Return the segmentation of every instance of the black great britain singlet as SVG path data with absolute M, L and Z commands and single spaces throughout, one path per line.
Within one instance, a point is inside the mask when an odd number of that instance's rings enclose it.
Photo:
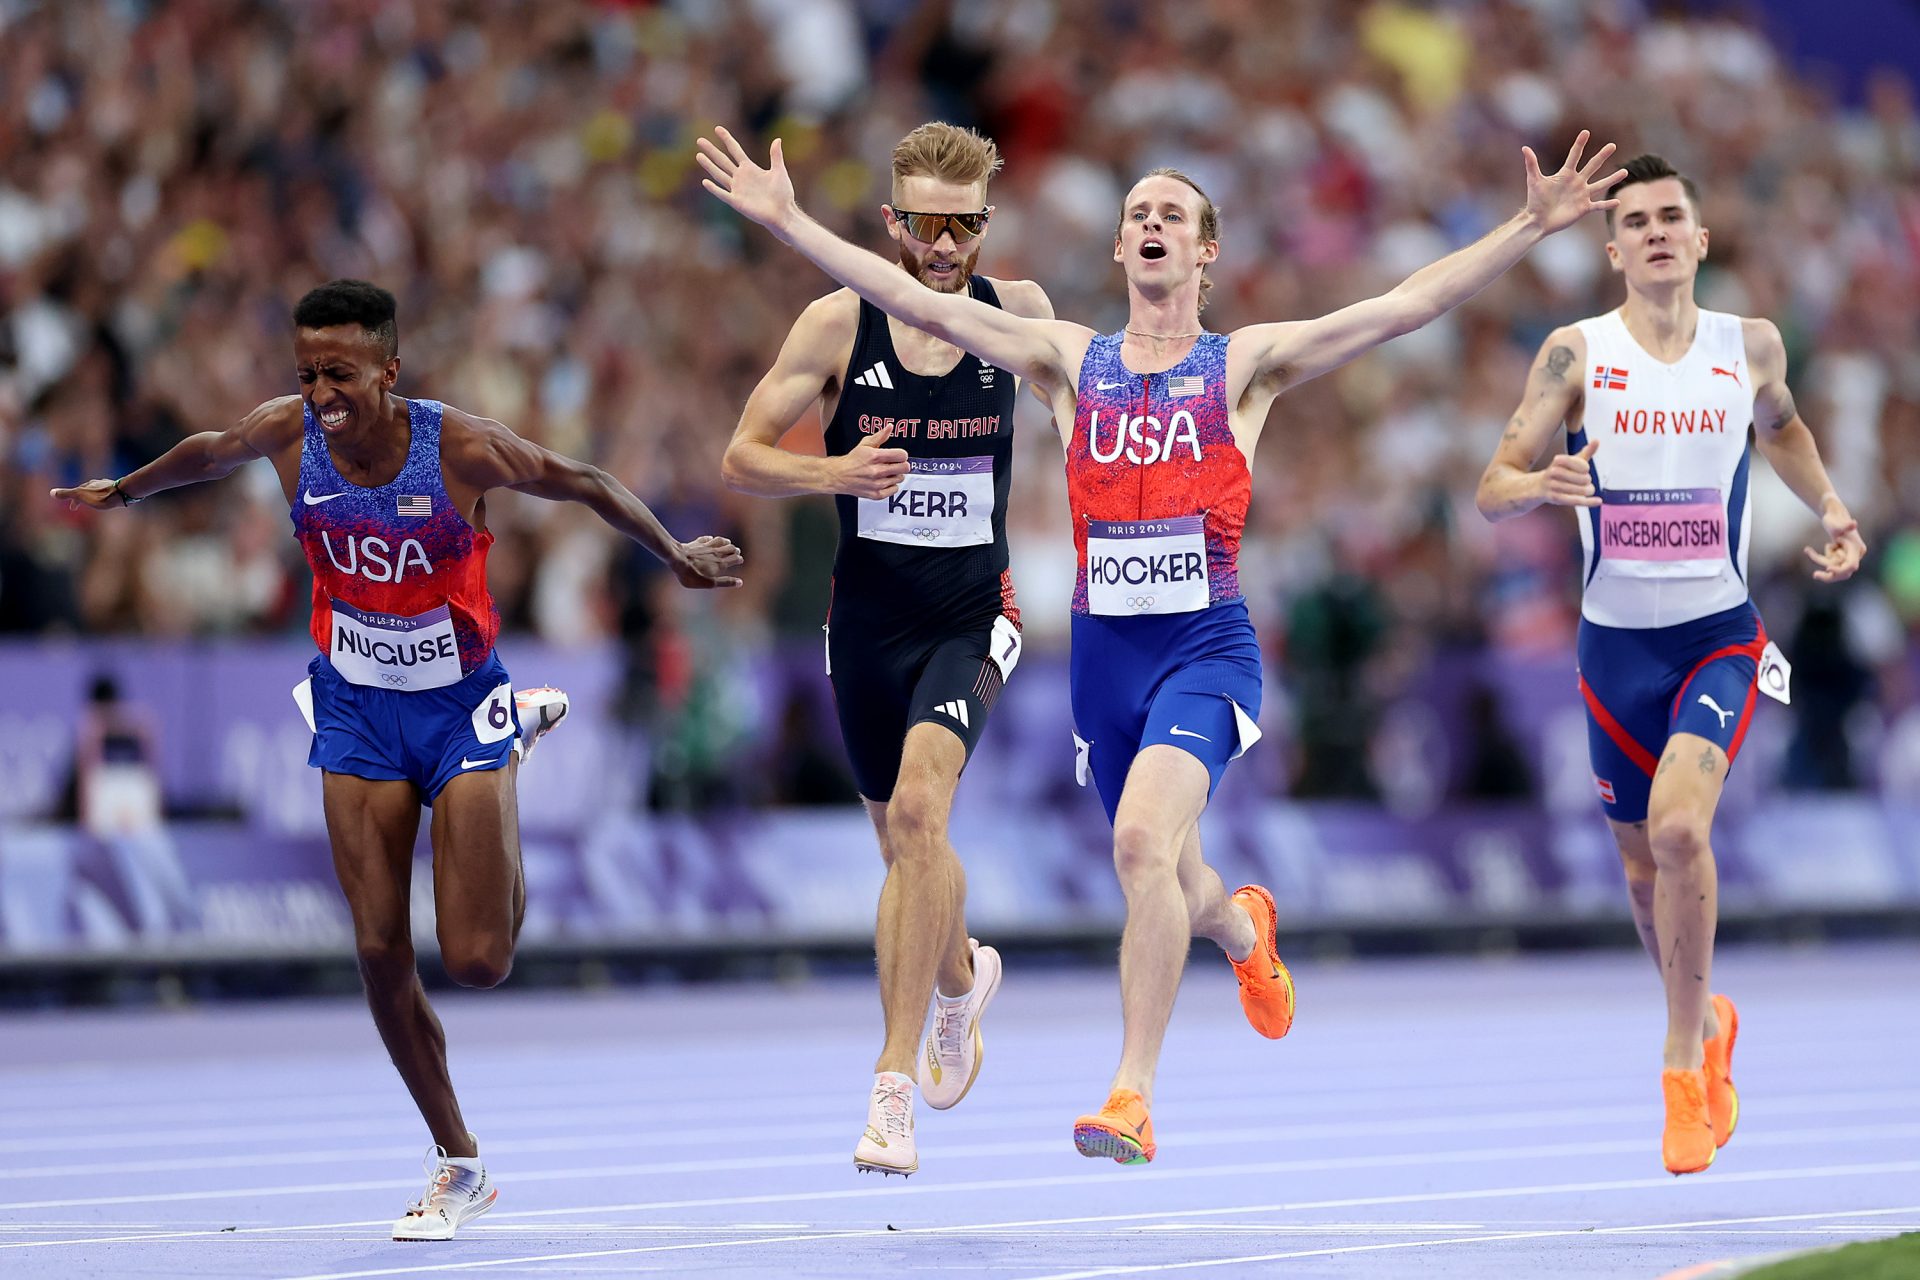
M 1017 381 L 1012 374 L 965 352 L 947 374 L 932 378 L 907 371 L 896 356 L 885 312 L 862 300 L 857 333 L 836 410 L 825 431 L 825 448 L 833 456 L 851 451 L 864 438 L 891 423 L 893 431 L 884 446 L 905 449 L 914 469 L 891 498 L 877 501 L 837 494 L 840 536 L 834 575 L 832 619 L 836 627 L 855 620 L 883 639 L 965 627 L 1004 613 L 1016 620 L 1005 526 Z M 968 282 L 972 297 L 998 307 L 994 285 L 977 275 Z

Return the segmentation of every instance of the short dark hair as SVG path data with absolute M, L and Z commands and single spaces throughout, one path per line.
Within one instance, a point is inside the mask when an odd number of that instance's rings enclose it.
M 1612 198 L 1623 189 L 1632 185 L 1673 178 L 1679 181 L 1690 203 L 1697 221 L 1701 216 L 1701 203 L 1697 186 L 1691 178 L 1682 174 L 1661 156 L 1645 153 L 1626 161 L 1622 167 L 1627 171 L 1625 176 L 1607 189 L 1606 198 Z M 1617 209 L 1607 209 L 1606 217 L 1609 232 L 1613 231 Z
M 336 279 L 311 290 L 300 299 L 292 312 L 295 328 L 323 328 L 353 324 L 374 335 L 382 348 L 385 359 L 393 359 L 398 349 L 396 316 L 397 303 L 393 293 L 368 282 L 354 279 Z

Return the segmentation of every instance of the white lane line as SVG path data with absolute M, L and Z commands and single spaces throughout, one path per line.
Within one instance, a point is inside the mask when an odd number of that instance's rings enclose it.
M 1093 1280 L 1097 1277 L 1234 1266 L 1291 1259 L 1449 1245 L 1588 1236 L 1667 1232 L 1679 1230 L 1786 1221 L 1802 1221 L 1873 1214 L 1901 1214 L 1914 1212 L 1919 1206 L 1904 1206 L 1892 1209 L 1795 1214 L 1745 1218 L 1708 1219 L 1686 1222 L 1510 1232 L 1448 1237 L 1417 1241 L 1398 1241 L 1165 1263 L 1133 1264 L 1050 1273 L 1028 1278 L 1032 1280 Z
M 1722 1173 L 1709 1180 L 1675 1181 L 1670 1175 L 1619 1180 L 1525 1185 L 1450 1192 L 1430 1192 L 1309 1202 L 1292 1202 L 1037 1219 L 920 1229 L 921 1233 L 1116 1224 L 1143 1220 L 1451 1201 L 1504 1199 L 1677 1187 L 1688 1191 L 1728 1184 L 1823 1180 L 1920 1172 L 1920 1160 Z M 963 1192 L 1019 1190 L 1112 1181 L 1112 1173 L 1018 1179 L 999 1179 L 941 1185 L 854 1189 L 823 1193 L 790 1193 L 700 1201 L 619 1203 L 554 1209 L 510 1211 L 491 1215 L 487 1230 L 498 1230 L 502 1219 L 548 1219 L 566 1215 L 648 1212 L 672 1208 L 723 1206 Z M 322 1232 L 351 1231 L 350 1242 L 369 1229 L 389 1227 L 392 1218 L 213 1230 L 183 1230 L 0 1245 L 0 1249 L 166 1241 L 179 1239 L 239 1236 L 262 1238 L 312 1239 Z M 1125 1180 L 1184 1180 L 1190 1173 L 1167 1170 L 1141 1173 Z M 1859 1210 L 1842 1216 L 1891 1213 L 1899 1210 Z M 576 1223 L 560 1223 L 559 1229 L 574 1229 Z M 1238 1176 L 1241 1170 L 1220 1171 Z
M 1289 1173 L 1535 1158 L 1561 1158 L 1638 1153 L 1647 1149 L 1646 1138 L 1318 1158 L 1226 1166 L 1249 1173 Z M 843 1149 L 800 1154 L 590 1166 L 519 1172 L 508 1181 L 519 1183 L 593 1180 L 845 1165 L 848 1159 Z M 412 1187 L 418 1179 L 383 1179 L 8 1202 L 0 1203 L 0 1212 L 126 1204 L 145 1204 L 319 1194 Z M 1875 1125 L 1760 1132 L 1743 1138 L 1743 1149 L 1825 1142 L 1920 1137 L 1920 1125 Z M 942 1159 L 999 1158 L 1058 1153 L 1061 1141 L 1049 1139 L 959 1145 L 942 1149 Z M 1243 1145 L 1284 1138 L 1291 1132 L 1283 1125 L 1264 1130 L 1233 1129 L 1182 1135 L 1181 1146 Z M 1147 1171 L 1130 1178 L 1135 1182 L 1170 1176 L 1223 1176 L 1219 1169 Z M 687 1201 L 687 1205 L 734 1202 L 726 1198 L 712 1201 Z M 1079 1175 L 1071 1181 L 1083 1181 L 1097 1175 Z
M 1185 1131 L 1180 1139 L 1183 1146 L 1213 1146 L 1273 1139 L 1300 1142 L 1324 1138 L 1358 1138 L 1488 1132 L 1507 1129 L 1559 1129 L 1635 1122 L 1651 1114 L 1651 1104 L 1638 1104 L 1476 1114 L 1460 1111 L 1412 1120 L 1386 1119 Z M 297 1150 L 282 1149 L 229 1156 L 204 1156 L 162 1160 L 120 1160 L 0 1169 L 0 1180 L 126 1175 L 357 1162 L 398 1158 L 401 1149 L 389 1143 L 375 1146 Z M 718 1146 L 754 1139 L 773 1144 L 836 1137 L 846 1129 L 843 1113 L 830 1122 L 768 1126 L 763 1124 L 648 1132 L 647 1145 L 655 1151 L 679 1145 Z M 1873 1095 L 1817 1094 L 1769 1099 L 1770 1115 L 1825 1115 L 1865 1111 L 1886 1113 L 1904 1105 L 1920 1105 L 1920 1091 Z M 603 1149 L 609 1145 L 604 1127 L 590 1135 L 523 1140 L 489 1140 L 488 1157 Z M 969 1126 L 971 1136 L 1003 1130 L 1028 1131 L 1059 1119 L 1056 1107 L 1026 1111 L 1000 1111 Z M 943 1155 L 1004 1154 L 1001 1144 L 943 1149 Z M 1049 1143 L 1032 1148 L 1043 1152 L 1057 1144 Z

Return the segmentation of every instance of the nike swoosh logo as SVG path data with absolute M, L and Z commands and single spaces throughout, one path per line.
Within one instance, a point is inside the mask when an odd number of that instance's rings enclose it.
M 309 488 L 303 495 L 303 501 L 307 506 L 319 505 L 345 495 L 344 491 L 320 496 L 315 496 Z
M 1175 725 L 1169 729 L 1169 734 L 1177 736 L 1188 736 L 1211 742 L 1211 739 L 1204 735 L 1191 731 L 1186 731 Z
M 1109 382 L 1101 381 L 1097 383 L 1097 389 L 1103 391 L 1121 388 L 1126 383 L 1122 382 Z
M 462 758 L 461 769 L 471 769 L 498 763 L 505 756 L 499 756 L 478 761 Z

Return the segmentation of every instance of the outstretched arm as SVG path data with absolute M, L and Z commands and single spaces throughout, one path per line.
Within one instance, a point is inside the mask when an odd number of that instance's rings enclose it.
M 1822 520 L 1828 539 L 1824 550 L 1805 549 L 1816 567 L 1812 576 L 1823 582 L 1843 581 L 1858 569 L 1866 549 L 1857 524 L 1830 481 L 1811 430 L 1800 417 L 1785 379 L 1786 359 L 1783 342 L 1776 326 L 1767 320 L 1745 320 L 1743 326 L 1755 384 L 1754 424 L 1756 444 L 1770 465 L 1797 497 Z
M 1067 323 L 1022 317 L 959 294 L 945 294 L 923 286 L 892 262 L 843 240 L 807 216 L 797 204 L 779 140 L 773 141 L 768 168 L 757 165 L 727 129 L 715 128 L 715 140 L 700 138 L 698 160 L 707 175 L 702 185 L 723 202 L 764 227 L 843 284 L 899 320 L 1049 389 L 1070 386 L 1091 332 Z
M 203 432 L 187 437 L 152 462 L 119 479 L 96 479 L 76 487 L 51 489 L 53 499 L 67 501 L 69 509 L 121 507 L 163 491 L 226 476 L 249 460 L 272 456 L 299 441 L 303 421 L 300 397 L 288 396 L 264 402 L 227 430 Z
M 461 484 L 479 494 L 494 488 L 510 488 L 549 500 L 580 502 L 619 532 L 641 545 L 667 565 L 686 587 L 739 587 L 741 580 L 724 572 L 742 563 L 742 553 L 725 537 L 705 536 L 683 544 L 672 537 L 644 503 L 606 471 L 525 440 L 495 421 L 459 414 L 460 430 L 443 435 L 443 457 L 447 472 Z M 454 422 L 454 411 L 448 411 L 447 422 Z
M 1314 320 L 1254 326 L 1235 333 L 1234 344 L 1243 347 L 1244 386 L 1263 379 L 1281 390 L 1332 370 L 1392 338 L 1416 330 L 1469 299 L 1519 261 L 1537 242 L 1594 211 L 1612 208 L 1619 202 L 1603 197 L 1604 189 L 1626 175 L 1623 169 L 1595 177 L 1616 148 L 1609 142 L 1588 161 L 1580 160 L 1590 134 L 1583 129 L 1577 137 L 1560 171 L 1545 177 L 1531 148 L 1522 149 L 1528 196 L 1523 210 L 1479 241 L 1417 271 L 1391 291 Z
M 1514 412 L 1475 493 L 1476 508 L 1491 522 L 1513 518 L 1544 504 L 1581 507 L 1599 507 L 1589 463 L 1600 442 L 1595 438 L 1577 454 L 1559 454 L 1544 470 L 1534 471 L 1534 464 L 1581 400 L 1580 370 L 1584 365 L 1586 346 L 1580 329 L 1569 325 L 1549 335 L 1532 367 L 1522 401 Z

